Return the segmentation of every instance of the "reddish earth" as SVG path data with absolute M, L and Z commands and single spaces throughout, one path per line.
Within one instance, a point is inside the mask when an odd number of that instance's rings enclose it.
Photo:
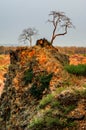
M 69 61 L 70 59 L 70 64 L 76 65 L 81 64 L 86 64 L 86 56 L 82 56 L 82 55 L 75 54 L 75 55 L 70 56 Z
M 10 59 L 9 55 L 0 55 L 0 96 L 3 90 L 4 84 L 4 75 L 7 71 L 8 65 L 9 67 Z

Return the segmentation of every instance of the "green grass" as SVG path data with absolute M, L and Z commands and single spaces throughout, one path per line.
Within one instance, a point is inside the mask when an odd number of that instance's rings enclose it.
M 81 76 L 86 76 L 86 64 L 80 64 L 78 65 L 67 65 L 65 66 L 65 70 L 72 74 L 74 74 L 78 76 L 80 75 Z

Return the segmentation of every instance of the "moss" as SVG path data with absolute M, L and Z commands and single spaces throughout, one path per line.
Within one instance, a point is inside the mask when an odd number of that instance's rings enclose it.
M 58 107 L 60 106 L 60 102 L 55 100 L 51 103 L 51 107 L 53 108 Z
M 76 108 L 76 106 L 74 105 L 70 105 L 66 107 L 62 107 L 64 108 L 64 114 L 67 114 Z
M 49 94 L 41 100 L 39 104 L 39 108 L 43 109 L 41 108 L 43 108 L 50 103 L 51 103 L 52 99 L 53 99 L 53 95 L 51 94 Z
M 75 122 L 73 121 L 71 121 L 66 118 L 57 117 L 51 116 L 45 116 L 42 118 L 35 118 L 31 123 L 28 128 L 32 130 L 35 130 L 35 128 L 38 130 L 43 129 L 41 130 L 45 130 L 46 127 L 46 130 L 48 130 L 52 129 L 53 130 L 53 128 L 57 128 L 61 130 L 62 129 L 68 127 L 69 128 L 75 126 Z
M 59 94 L 63 91 L 67 89 L 66 87 L 60 87 L 56 89 L 56 94 Z
M 38 130 L 40 130 L 44 125 L 44 119 L 40 118 L 41 119 L 37 118 L 34 118 L 33 120 L 28 127 L 29 129 L 34 130 L 35 130 L 35 128 Z
M 75 93 L 78 98 L 86 98 L 86 89 L 82 90 L 75 90 Z
M 39 119 L 38 117 L 35 117 L 35 121 L 34 119 L 31 124 L 33 124 L 32 127 L 29 127 L 33 130 L 35 130 L 36 127 L 38 130 L 42 129 L 44 130 L 46 127 L 46 130 L 51 129 L 53 130 L 53 128 L 58 129 L 56 128 L 61 129 L 68 127 L 66 128 L 69 128 L 75 126 L 75 122 L 73 120 L 69 120 L 69 117 L 68 119 L 67 114 L 76 108 L 76 105 L 70 105 L 68 106 L 62 105 L 60 101 L 57 100 L 59 99 L 55 99 L 54 94 L 49 94 L 45 97 L 43 97 L 43 98 L 40 102 L 38 107 L 41 108 L 37 110 L 40 112 L 38 113 L 41 113 L 40 115 Z M 50 106 L 49 109 L 45 109 L 44 111 L 44 108 L 48 105 Z M 42 109 L 43 111 L 43 112 L 42 114 L 41 111 Z

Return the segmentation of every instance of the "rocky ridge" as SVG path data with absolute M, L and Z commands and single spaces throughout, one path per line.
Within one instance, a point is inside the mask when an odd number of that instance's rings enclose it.
M 64 64 L 69 63 L 68 56 L 67 56 L 61 53 L 55 48 L 48 43 L 44 38 L 41 43 L 39 39 L 39 41 L 37 41 L 36 46 L 29 48 L 19 48 L 15 51 L 11 51 L 10 54 L 10 64 L 6 78 L 4 90 L 1 96 L 0 101 L 0 130 L 41 130 L 39 129 L 48 130 L 68 130 L 72 129 L 76 130 L 85 130 L 86 128 L 86 124 L 85 126 L 86 120 L 86 88 L 85 79 L 80 86 L 77 86 L 76 81 L 72 82 L 72 76 L 69 75 L 64 69 Z

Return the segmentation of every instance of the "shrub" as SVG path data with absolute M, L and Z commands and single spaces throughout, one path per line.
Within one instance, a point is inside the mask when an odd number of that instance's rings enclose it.
M 86 76 L 86 64 L 80 64 L 78 65 L 66 65 L 65 68 L 69 73 L 77 75 Z
M 25 85 L 27 85 L 27 84 L 32 82 L 33 74 L 33 70 L 31 69 L 27 69 L 24 73 L 23 80 Z
M 37 81 L 35 83 L 33 83 L 32 87 L 30 88 L 30 93 L 34 98 L 38 99 L 42 97 L 43 93 L 47 89 L 48 90 L 49 89 L 49 84 L 52 77 L 52 74 L 43 74 L 42 76 L 39 75 L 39 77 L 36 77 L 38 79 L 38 82 Z M 35 79 L 36 80 L 36 79 Z

